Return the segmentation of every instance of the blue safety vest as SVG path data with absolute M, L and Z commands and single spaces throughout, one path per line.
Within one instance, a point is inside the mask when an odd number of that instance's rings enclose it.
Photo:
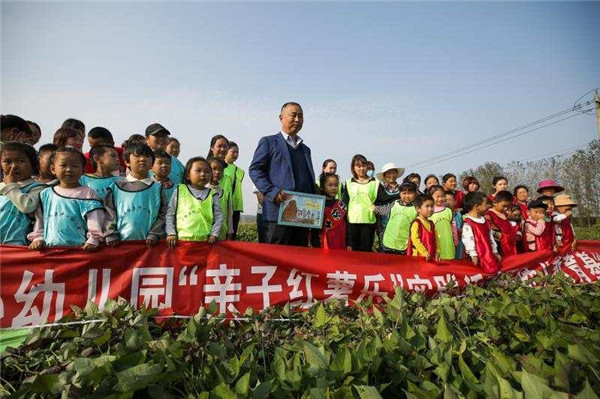
M 0 244 L 23 245 L 28 245 L 27 234 L 32 231 L 33 221 L 31 217 L 18 209 L 8 197 L 1 195 L 0 198 Z M 37 182 L 33 182 L 28 185 L 20 188 L 22 193 L 28 193 L 35 187 L 43 186 L 44 184 Z
M 90 174 L 85 174 L 79 180 L 80 184 L 87 186 L 95 190 L 100 198 L 103 199 L 106 195 L 106 189 L 118 180 L 122 178 L 118 176 L 100 177 Z
M 121 241 L 132 240 L 146 240 L 147 236 L 159 213 L 161 205 L 161 195 L 162 187 L 160 183 L 154 182 L 146 188 L 140 191 L 129 191 L 122 189 L 116 181 L 111 187 L 113 202 L 116 211 L 117 223 L 117 228 L 119 235 Z

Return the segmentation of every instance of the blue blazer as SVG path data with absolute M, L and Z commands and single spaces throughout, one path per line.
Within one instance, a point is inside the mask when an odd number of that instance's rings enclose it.
M 280 132 L 274 135 L 262 137 L 259 142 L 254 154 L 249 170 L 249 176 L 258 190 L 264 195 L 265 199 L 263 203 L 263 220 L 273 222 L 278 220 L 279 206 L 273 203 L 274 197 L 282 190 L 294 190 L 295 183 L 290 156 L 286 141 Z M 314 182 L 315 178 L 312 162 L 310 148 L 302 143 L 300 145 L 305 155 L 311 176 L 311 181 Z M 313 187 L 312 194 L 316 194 L 316 189 Z

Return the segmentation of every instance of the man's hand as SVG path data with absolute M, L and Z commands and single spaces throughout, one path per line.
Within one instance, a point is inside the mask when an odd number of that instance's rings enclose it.
M 218 240 L 216 236 L 211 236 L 213 235 L 209 236 L 208 241 L 207 239 L 208 243 L 213 244 L 217 242 L 217 240 Z
M 155 238 L 147 238 L 146 240 L 146 244 L 148 248 L 152 248 L 157 245 L 158 240 Z
M 170 249 L 174 249 L 176 247 L 178 239 L 176 235 L 169 235 L 166 239 L 167 244 Z
M 30 250 L 40 250 L 44 248 L 45 246 L 45 241 L 43 240 L 36 240 L 32 242 L 29 247 Z
M 289 195 L 282 190 L 278 192 L 273 201 L 276 205 L 279 205 L 286 200 L 292 196 Z
M 471 259 L 474 265 L 477 266 L 479 265 L 479 260 L 478 256 L 475 256 L 471 257 Z
M 83 246 L 82 249 L 87 252 L 92 252 L 97 250 L 98 249 L 98 245 L 93 244 L 89 243 L 86 242 Z

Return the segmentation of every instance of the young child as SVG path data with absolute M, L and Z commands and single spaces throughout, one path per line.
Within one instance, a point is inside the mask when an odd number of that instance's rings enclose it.
M 441 185 L 437 176 L 433 174 L 428 174 L 430 175 L 426 176 L 424 181 L 425 187 L 425 192 L 428 193 L 430 187 L 436 185 Z
M 503 176 L 494 176 L 492 182 L 494 192 L 488 196 L 489 200 L 493 203 L 495 200 L 495 195 L 500 192 L 508 190 L 509 184 L 508 185 L 508 180 Z
M 455 259 L 463 259 L 464 255 L 464 246 L 462 242 L 462 228 L 464 223 L 462 214 L 460 208 L 458 211 L 456 208 L 456 200 L 455 195 L 458 191 L 445 191 L 445 205 L 453 211 L 453 221 L 456 228 L 456 235 L 458 243 L 455 247 L 455 252 L 456 254 Z
M 233 219 L 232 230 L 233 230 L 232 239 L 235 240 L 236 238 L 240 217 L 243 211 L 243 196 L 242 185 L 245 174 L 243 170 L 234 164 L 237 160 L 239 156 L 239 146 L 234 142 L 230 140 L 228 151 L 225 157 L 226 167 L 223 174 L 228 178 L 232 186 Z
M 30 214 L 37 209 L 39 202 L 39 193 L 47 186 L 31 178 L 37 171 L 37 155 L 33 146 L 17 142 L 6 142 L 0 152 L 3 179 L 0 185 L 0 244 L 23 245 L 28 245 L 27 235 L 31 232 L 33 223 Z
M 548 179 L 549 180 L 544 180 L 539 183 L 538 186 L 537 192 L 543 196 L 548 196 L 552 197 L 557 193 L 564 191 L 564 188 L 556 183 L 554 180 Z
M 440 258 L 445 260 L 454 259 L 456 255 L 455 248 L 458 243 L 458 237 L 457 230 L 452 209 L 445 206 L 445 192 L 443 187 L 439 185 L 434 185 L 429 188 L 429 193 L 432 197 L 434 202 L 434 211 L 429 220 L 435 223 L 436 241 L 436 246 L 440 254 Z
M 577 241 L 571 221 L 572 209 L 578 205 L 573 201 L 569 195 L 562 194 L 555 197 L 555 205 L 556 209 L 560 215 L 565 217 L 560 219 L 558 217 L 553 220 L 559 219 L 558 221 L 562 235 L 562 247 L 571 247 L 574 252 L 577 247 Z
M 119 159 L 117 151 L 112 145 L 101 144 L 92 148 L 90 152 L 90 161 L 95 170 L 94 174 L 85 174 L 80 179 L 80 184 L 87 186 L 95 190 L 100 198 L 103 199 L 106 195 L 106 189 L 114 182 L 121 178 L 115 173 L 118 173 L 119 167 Z
M 417 214 L 410 227 L 410 233 L 407 250 L 407 254 L 410 256 L 424 257 L 427 262 L 433 260 L 438 261 L 440 257 L 439 249 L 436 244 L 436 233 L 434 223 L 429 220 L 433 213 L 434 205 L 434 201 L 431 195 L 425 194 L 420 194 L 416 196 L 414 203 Z
M 45 144 L 40 147 L 37 155 L 39 163 L 39 169 L 36 180 L 39 182 L 50 186 L 58 184 L 58 180 L 51 170 L 51 164 L 50 160 L 53 155 L 59 147 L 54 144 Z
M 220 195 L 220 210 L 223 215 L 220 233 L 218 238 L 220 240 L 233 239 L 233 201 L 231 187 L 228 180 L 224 178 L 224 170 L 226 163 L 222 160 L 218 158 L 212 158 L 208 161 L 211 168 L 212 177 L 210 183 L 206 186 L 213 189 Z
M 502 257 L 505 257 L 517 254 L 516 241 L 516 232 L 508 217 L 507 212 L 512 203 L 513 197 L 511 193 L 507 191 L 501 191 L 496 193 L 492 208 L 485 214 L 485 217 L 490 223 L 494 239 L 499 245 Z
M 320 175 L 316 182 L 318 188 L 324 191 L 320 185 L 321 175 L 326 173 L 337 174 L 337 163 L 332 159 L 326 159 L 322 165 L 322 170 Z M 342 198 L 342 189 L 343 185 L 340 180 L 338 190 L 338 194 L 336 195 L 336 199 L 341 200 Z
M 478 266 L 486 273 L 497 273 L 501 268 L 500 264 L 501 258 L 498 251 L 489 222 L 484 217 L 488 209 L 486 195 L 480 192 L 471 192 L 465 195 L 464 206 L 464 210 L 466 213 L 462 239 L 465 249 L 466 254 L 470 257 L 474 265 Z
M 35 214 L 35 224 L 32 232 L 28 235 L 28 239 L 32 242 L 29 248 L 33 250 L 38 250 L 45 247 L 64 246 L 81 246 L 84 251 L 95 251 L 103 240 L 102 228 L 104 219 L 104 212 L 101 201 L 94 190 L 79 183 L 85 167 L 86 160 L 81 152 L 72 147 L 60 147 L 54 154 L 51 159 L 52 172 L 56 175 L 60 183 L 56 186 L 47 188 L 40 192 L 40 204 Z
M 559 247 L 562 246 L 562 233 L 560 229 L 560 222 L 565 216 L 559 214 L 554 211 L 555 206 L 554 197 L 543 195 L 537 198 L 547 205 L 546 215 L 544 219 L 545 223 L 545 228 L 540 239 L 540 245 L 537 249 L 552 249 L 555 253 Z M 557 216 L 557 220 L 553 219 Z
M 454 195 L 454 205 L 451 209 L 458 210 L 462 209 L 462 205 L 464 198 L 464 194 L 462 191 L 456 190 L 457 183 L 457 179 L 455 175 L 451 173 L 448 173 L 442 176 L 442 183 L 445 192 L 451 191 Z
M 321 191 L 326 197 L 326 200 L 323 221 L 323 226 L 319 233 L 319 237 L 320 247 L 326 249 L 347 249 L 346 240 L 346 219 L 347 209 L 344 203 L 337 198 L 339 183 L 339 177 L 333 173 L 321 173 L 320 183 Z
M 527 186 L 523 185 L 517 185 L 514 189 L 513 193 L 514 197 L 513 203 L 520 207 L 523 220 L 527 220 L 528 216 L 529 190 Z
M 153 180 L 161 184 L 167 203 L 170 201 L 172 195 L 176 188 L 176 185 L 168 178 L 171 173 L 171 166 L 172 156 L 163 150 L 154 150 L 155 160 L 152 167 L 152 176 Z
M 184 184 L 179 184 L 169 204 L 167 215 L 167 243 L 170 248 L 175 248 L 178 240 L 189 241 L 207 241 L 212 244 L 216 242 L 220 234 L 223 217 L 220 204 L 220 195 L 215 189 L 207 187 L 212 179 L 212 172 L 210 164 L 203 157 L 193 157 L 186 164 L 184 178 Z
M 526 252 L 533 252 L 537 250 L 548 250 L 552 249 L 552 246 L 548 246 L 544 247 L 542 236 L 546 228 L 545 223 L 546 212 L 548 207 L 542 200 L 538 199 L 529 203 L 528 208 L 529 212 L 529 216 L 525 222 L 524 227 L 523 242 L 523 246 Z
M 376 200 L 379 183 L 372 177 L 367 177 L 367 160 L 363 155 L 357 154 L 352 158 L 351 167 L 352 178 L 347 180 L 343 189 L 343 202 L 348 205 L 347 245 L 356 251 L 372 252 L 376 226 L 376 218 L 372 206 Z
M 118 157 L 118 162 L 117 169 L 114 171 L 119 175 L 124 175 L 126 170 L 126 165 L 123 158 L 123 148 L 119 147 L 115 147 L 115 143 L 111 132 L 107 129 L 103 127 L 93 127 L 88 133 L 87 137 L 89 146 L 92 149 L 97 146 L 104 145 L 108 145 L 113 147 L 117 153 Z M 91 151 L 84 153 L 87 161 L 85 171 L 86 174 L 93 174 L 97 171 L 92 162 L 92 156 Z
M 146 143 L 153 151 L 160 150 L 164 150 L 167 145 L 170 132 L 165 127 L 158 123 L 155 123 L 148 126 L 145 131 Z M 181 182 L 184 174 L 184 166 L 177 158 L 172 156 L 171 159 L 171 171 L 168 178 L 176 185 Z
M 410 182 L 414 183 L 416 186 L 417 191 L 417 195 L 422 193 L 420 190 L 421 178 L 420 174 L 416 173 L 411 173 L 403 179 L 403 183 Z
M 514 230 L 515 234 L 517 253 L 521 253 L 525 252 L 522 244 L 523 238 L 523 225 L 524 221 L 522 212 L 520 206 L 512 204 L 507 211 L 507 216 Z
M 400 199 L 391 204 L 385 205 L 381 207 L 376 207 L 376 213 L 381 213 L 384 209 L 389 217 L 383 236 L 382 244 L 383 252 L 406 255 L 410 233 L 410 227 L 413 221 L 417 216 L 417 211 L 413 203 L 416 197 L 417 186 L 411 182 L 407 182 L 400 185 Z
M 176 158 L 177 158 L 180 153 L 180 144 L 179 140 L 173 137 L 170 137 L 167 142 L 167 144 L 165 148 L 165 151 L 170 155 Z
M 108 213 L 106 229 L 106 243 L 111 246 L 117 246 L 121 241 L 138 240 L 145 240 L 148 247 L 154 247 L 159 240 L 165 236 L 165 219 L 167 208 L 166 196 L 163 191 L 161 184 L 156 182 L 148 175 L 154 161 L 154 154 L 150 147 L 144 144 L 132 144 L 125 149 L 124 157 L 130 172 L 125 178 L 114 182 L 108 189 L 104 201 Z

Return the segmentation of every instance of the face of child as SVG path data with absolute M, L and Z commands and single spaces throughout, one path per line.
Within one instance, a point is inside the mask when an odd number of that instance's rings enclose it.
M 339 187 L 339 182 L 337 178 L 331 177 L 325 181 L 324 191 L 327 197 L 331 199 L 336 197 Z
M 401 192 L 400 193 L 400 197 L 401 201 L 405 204 L 409 204 L 413 202 L 415 200 L 416 194 L 415 192 L 405 190 Z
M 483 203 L 481 203 L 485 206 L 485 210 L 484 214 L 490 209 L 493 207 L 493 203 L 486 197 L 483 201 Z
M 428 218 L 432 216 L 433 215 L 434 203 L 432 200 L 426 200 L 421 206 L 417 208 L 417 212 L 421 217 Z
M 444 192 L 441 190 L 436 190 L 435 192 L 431 194 L 433 198 L 434 204 L 436 206 L 444 206 L 445 196 Z
M 53 173 L 51 171 L 51 165 L 50 160 L 52 155 L 52 151 L 47 151 L 42 153 L 42 154 L 38 156 L 39 164 L 40 167 L 39 172 L 40 177 L 42 177 L 49 178 L 54 176 L 55 177 Z
M 239 155 L 239 149 L 237 146 L 233 146 L 228 149 L 225 159 L 225 161 L 229 164 L 233 164 L 238 159 Z
M 516 193 L 516 197 L 519 202 L 525 203 L 527 200 L 529 196 L 529 194 L 527 190 L 524 188 L 522 187 L 518 189 Z
M 426 189 L 430 189 L 428 188 L 434 185 L 438 185 L 439 184 L 439 180 L 435 176 L 431 176 L 433 177 L 430 177 L 425 181 Z
M 509 210 L 507 214 L 509 220 L 519 223 L 520 222 L 522 217 L 521 211 L 522 210 L 514 208 L 516 209 Z
M 454 190 L 456 187 L 457 181 L 456 183 L 456 178 L 452 176 L 453 177 L 448 178 L 444 184 L 445 191 L 446 190 Z
M 68 187 L 79 187 L 79 180 L 83 172 L 84 165 L 82 163 L 81 157 L 77 154 L 65 152 L 60 152 L 55 155 L 51 168 L 52 173 L 59 179 L 61 186 Z
M 72 137 L 68 138 L 65 142 L 65 146 L 70 146 L 80 151 L 82 150 L 83 144 L 83 138 L 80 136 L 75 136 L 77 137 Z
M 152 170 L 156 178 L 161 181 L 167 180 L 169 175 L 171 172 L 171 160 L 164 158 L 156 158 L 154 163 L 152 167 Z
M 227 154 L 229 148 L 228 147 L 227 141 L 224 140 L 226 139 L 218 139 L 215 143 L 211 148 L 212 153 L 214 157 L 224 160 Z
M 30 161 L 26 154 L 20 151 L 16 151 L 4 150 L 1 155 L 2 159 L 1 162 L 3 175 L 5 183 L 17 182 L 30 179 L 33 173 L 33 169 Z
M 506 191 L 508 188 L 508 181 L 504 179 L 500 179 L 494 186 L 496 193 L 497 193 L 501 191 Z
M 385 183 L 391 184 L 395 183 L 398 177 L 398 173 L 397 169 L 392 169 L 390 170 L 385 172 L 384 175 L 384 180 L 387 182 Z
M 468 192 L 475 192 L 479 190 L 479 185 L 480 184 L 472 182 L 474 183 L 470 183 L 468 187 Z
M 556 206 L 556 209 L 559 213 L 564 214 L 570 211 L 572 211 L 572 206 L 570 205 L 563 205 L 561 206 Z
M 536 221 L 540 220 L 544 218 L 546 214 L 544 209 L 542 208 L 533 208 L 529 210 L 529 215 L 532 220 Z
M 335 162 L 330 162 L 329 161 L 323 169 L 324 174 L 325 173 L 331 173 L 335 174 L 337 170 L 337 166 Z
M 159 149 L 163 149 L 164 150 L 168 142 L 168 135 L 162 131 L 161 132 L 156 134 L 152 134 L 146 137 L 146 141 L 148 146 L 153 150 L 155 151 Z
M 472 210 L 478 218 L 484 216 L 491 207 L 491 205 L 490 201 L 486 198 L 484 198 L 480 204 L 475 205 L 472 209 Z
M 169 142 L 165 149 L 165 150 L 168 154 L 177 158 L 180 152 L 180 145 L 178 142 L 173 140 Z
M 223 169 L 220 163 L 216 162 L 212 162 L 210 163 L 212 174 L 212 178 L 211 183 L 215 185 L 217 185 L 220 181 L 223 175 Z
M 366 178 L 367 174 L 367 164 L 363 162 L 358 162 L 354 164 L 353 169 L 358 178 L 362 178 L 362 179 Z
M 120 165 L 119 162 L 118 154 L 116 150 L 111 148 L 106 150 L 103 154 L 95 157 L 95 161 L 98 165 L 102 165 L 105 169 L 112 173 L 113 172 L 118 170 Z
M 493 209 L 498 212 L 501 213 L 505 213 L 509 207 L 511 205 L 509 201 L 496 201 L 494 202 L 493 203 Z
M 421 183 L 419 178 L 418 177 L 414 177 L 409 180 L 413 183 L 416 184 L 417 188 L 421 187 L 420 186 L 420 182 Z
M 212 177 L 212 171 L 210 165 L 205 162 L 201 161 L 197 161 L 193 163 L 187 176 L 191 184 L 192 185 L 199 188 L 203 188 L 211 181 Z
M 130 154 L 129 161 L 127 165 L 132 172 L 140 176 L 147 176 L 149 171 L 152 167 L 153 163 L 151 156 L 140 154 Z
M 555 189 L 551 188 L 546 188 L 541 191 L 541 195 L 545 196 L 549 196 L 553 197 L 555 193 Z
M 454 195 L 450 195 L 448 194 L 444 196 L 445 206 L 450 208 L 452 209 L 454 208 L 456 204 L 456 200 Z
M 547 215 L 551 215 L 554 210 L 554 201 L 548 200 L 541 201 L 548 206 L 546 213 Z

